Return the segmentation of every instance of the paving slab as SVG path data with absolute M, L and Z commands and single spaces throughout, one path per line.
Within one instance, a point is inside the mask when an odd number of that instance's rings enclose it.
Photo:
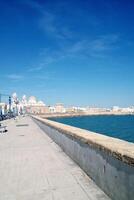
M 38 126 L 31 118 L 27 116 L 28 117 L 21 117 L 16 120 L 8 120 L 7 122 L 3 122 L 7 125 L 8 132 L 0 134 L 0 200 L 73 200 L 110 200 L 108 196 L 84 173 L 82 169 L 63 152 L 61 148 L 48 137 L 46 133 L 41 130 Z

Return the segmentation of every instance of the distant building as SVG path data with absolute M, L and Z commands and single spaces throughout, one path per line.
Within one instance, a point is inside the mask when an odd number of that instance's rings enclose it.
M 6 103 L 5 102 L 1 103 L 0 104 L 0 114 L 5 114 L 11 111 L 12 112 L 19 115 L 20 114 L 28 113 L 33 114 L 41 114 L 60 113 L 67 113 L 74 114 L 72 113 L 85 114 L 126 114 L 134 114 L 134 106 L 123 108 L 117 107 L 119 106 L 114 106 L 110 109 L 106 108 L 90 107 L 84 107 L 74 106 L 66 108 L 64 106 L 62 103 L 58 103 L 54 106 L 46 106 L 44 102 L 39 100 L 39 102 L 35 96 L 31 96 L 27 99 L 26 95 L 24 95 L 23 94 L 22 99 L 18 99 L 17 94 L 13 92 L 11 100 L 11 105 L 10 102 Z
M 58 113 L 65 113 L 66 111 L 66 109 L 65 109 L 63 104 L 61 103 L 57 103 L 55 106 L 55 112 Z
M 88 107 L 87 109 L 86 107 L 86 112 L 89 113 L 93 114 L 91 113 L 95 114 L 94 113 L 96 114 L 97 113 L 103 113 L 108 112 L 108 109 L 104 108 L 92 107 Z
M 0 103 L 0 115 L 3 115 L 7 113 L 7 107 L 6 103 Z
M 86 108 L 73 106 L 74 107 L 68 107 L 66 110 L 66 112 L 70 113 L 74 113 L 85 112 L 86 110 Z
M 53 106 L 49 106 L 49 113 L 56 113 L 56 108 Z
M 117 112 L 121 110 L 120 109 L 118 106 L 113 106 L 112 110 L 113 112 Z
M 29 113 L 38 114 L 44 113 L 46 111 L 46 107 L 43 101 L 37 101 L 36 97 L 32 96 L 31 96 L 27 102 L 25 102 L 26 111 Z
M 121 112 L 124 113 L 132 113 L 134 111 L 129 107 L 125 108 L 121 108 Z

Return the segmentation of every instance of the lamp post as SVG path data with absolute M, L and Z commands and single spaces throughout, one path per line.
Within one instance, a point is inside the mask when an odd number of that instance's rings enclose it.
M 17 106 L 19 102 L 17 96 L 17 94 L 15 93 L 12 94 L 13 104 L 14 104 L 13 109 L 15 111 L 13 111 L 16 116 L 17 114 Z
M 9 113 L 11 113 L 11 96 L 9 96 Z
M 8 94 L 4 94 L 0 93 L 0 104 L 2 101 L 2 97 L 9 97 L 10 101 L 9 99 L 9 111 L 11 111 L 11 101 L 10 103 L 11 99 L 11 96 Z M 2 114 L 2 110 L 0 108 L 0 114 Z
M 19 101 L 17 97 L 14 102 L 15 104 L 15 114 L 18 115 L 18 107 Z

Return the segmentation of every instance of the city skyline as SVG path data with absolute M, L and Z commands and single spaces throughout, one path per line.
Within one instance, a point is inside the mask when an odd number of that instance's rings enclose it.
M 54 105 L 47 105 L 42 101 L 38 99 L 34 96 L 26 97 L 26 95 L 23 95 L 20 99 L 17 95 L 17 93 L 13 93 L 9 98 L 8 100 L 10 100 L 7 102 L 1 101 L 2 94 L 0 94 L 0 114 L 8 117 L 9 116 L 12 114 L 18 115 L 33 114 L 49 116 L 53 116 L 54 117 L 57 113 L 58 117 L 59 115 L 64 116 L 77 116 L 82 115 L 80 116 L 95 115 L 133 115 L 134 113 L 134 106 L 130 106 L 128 107 L 122 108 L 118 106 L 113 106 L 112 108 L 90 107 L 92 106 L 83 107 L 77 106 L 75 105 L 70 107 L 66 106 L 62 103 L 57 103 Z
M 134 96 L 133 92 L 134 78 L 134 59 L 133 55 L 134 49 L 134 30 L 133 23 L 134 15 L 133 11 L 134 7 L 134 3 L 131 1 L 107 0 L 109 1 L 100 0 L 76 1 L 50 1 L 32 0 L 6 1 L 2 0 L 0 3 L 0 53 L 1 57 L 0 62 L 0 93 L 6 93 L 10 94 L 16 91 L 19 97 L 23 94 L 27 96 L 33 95 L 44 101 L 46 105 L 50 104 L 52 105 L 58 102 L 62 102 L 66 105 L 92 106 L 105 107 L 111 107 L 115 105 L 122 107 L 126 107 L 134 104 Z
M 116 111 L 125 110 L 123 111 L 127 112 L 125 111 L 130 112 L 126 109 L 132 109 L 132 112 L 134 112 L 134 105 L 130 105 L 126 107 L 121 107 L 117 105 L 112 106 L 108 107 L 107 106 L 103 107 L 98 106 L 94 105 L 90 105 L 82 106 L 76 104 L 72 105 L 67 105 L 63 103 L 65 102 L 57 102 L 54 104 L 47 104 L 43 101 L 35 96 L 27 96 L 24 94 L 20 96 L 19 97 L 15 91 L 14 93 L 10 94 L 1 94 L 0 92 L 0 101 L 1 105 L 4 105 L 9 106 L 9 104 L 15 104 L 13 103 L 16 101 L 17 101 L 19 106 L 23 104 L 29 106 L 38 106 L 54 108 L 56 106 L 63 106 L 63 108 L 67 108 L 82 109 L 105 109 L 107 111 L 113 110 Z M 10 103 L 9 102 L 10 100 Z

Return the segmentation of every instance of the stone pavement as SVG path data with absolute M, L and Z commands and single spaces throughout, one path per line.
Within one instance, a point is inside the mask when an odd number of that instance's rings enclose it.
M 30 117 L 25 117 L 18 120 L 19 121 L 10 120 L 6 123 L 8 127 L 8 132 L 4 133 L 0 133 L 0 200 L 110 200 L 95 184 L 79 167 L 79 166 L 72 161 L 62 150 L 62 149 L 49 138 L 35 123 Z

